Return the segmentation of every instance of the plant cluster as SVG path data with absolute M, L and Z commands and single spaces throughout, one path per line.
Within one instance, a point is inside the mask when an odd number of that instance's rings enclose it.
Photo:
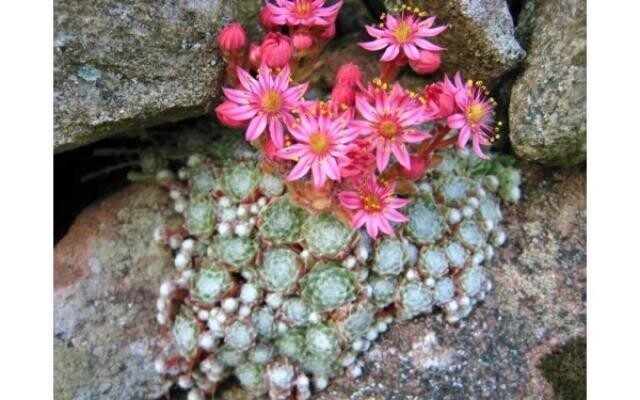
M 305 99 L 309 83 L 304 81 L 317 67 L 322 48 L 335 33 L 335 19 L 343 1 L 328 5 L 322 0 L 266 0 L 259 19 L 267 32 L 261 44 L 249 44 L 242 26 L 230 23 L 219 35 L 219 45 L 228 64 L 224 102 L 215 109 L 221 123 L 243 131 L 247 142 L 227 137 L 217 147 L 197 147 L 177 175 L 163 168 L 155 178 L 168 189 L 180 219 L 156 229 L 155 239 L 173 250 L 176 275 L 161 286 L 157 319 L 170 339 L 155 368 L 189 391 L 189 399 L 199 399 L 213 393 L 224 379 L 233 374 L 250 393 L 278 399 L 311 397 L 311 387 L 321 391 L 342 370 L 356 379 L 362 372 L 361 356 L 393 320 L 406 320 L 438 310 L 451 324 L 465 317 L 492 287 L 487 270 L 495 250 L 507 238 L 498 225 L 501 219 L 500 200 L 518 201 L 520 174 L 497 156 L 489 161 L 484 149 L 494 138 L 493 103 L 481 82 L 464 81 L 459 74 L 425 86 L 419 94 L 407 90 L 393 80 L 405 65 L 422 74 L 437 70 L 443 48 L 429 41 L 445 29 L 419 9 L 405 6 L 383 15 L 379 26 L 366 27 L 373 40 L 360 45 L 370 51 L 384 50 L 381 59 L 381 77 L 365 85 L 359 66 L 346 64 L 339 68 L 330 96 L 325 99 Z

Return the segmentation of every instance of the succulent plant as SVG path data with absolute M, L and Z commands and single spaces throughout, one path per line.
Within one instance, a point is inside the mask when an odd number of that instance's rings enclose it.
M 159 227 L 155 238 L 172 249 L 176 262 L 176 275 L 162 286 L 158 303 L 158 322 L 171 328 L 163 356 L 158 362 L 162 371 L 180 382 L 189 382 L 195 396 L 214 392 L 219 383 L 232 374 L 253 395 L 269 394 L 272 398 L 310 395 L 309 381 L 319 391 L 342 369 L 355 378 L 363 372 L 359 358 L 395 319 L 402 321 L 435 311 L 443 313 L 446 320 L 453 323 L 468 315 L 491 288 L 490 263 L 495 248 L 505 241 L 504 231 L 500 230 L 502 193 L 511 196 L 519 180 L 511 169 L 504 173 L 509 179 L 492 175 L 495 168 L 483 174 L 471 169 L 470 154 L 459 151 L 445 151 L 446 167 L 439 166 L 433 179 L 417 181 L 418 190 L 405 210 L 409 220 L 397 226 L 397 234 L 372 240 L 364 231 L 351 229 L 336 213 L 312 210 L 298 203 L 280 177 L 257 170 L 244 150 L 241 157 L 230 151 L 228 160 L 199 155 L 196 164 L 182 168 L 190 173 L 166 174 L 160 182 L 171 191 L 184 219 L 183 226 Z M 449 218 L 454 210 L 459 212 L 456 218 Z M 230 180 L 226 173 L 233 173 L 236 178 Z M 233 159 L 243 161 L 235 167 Z

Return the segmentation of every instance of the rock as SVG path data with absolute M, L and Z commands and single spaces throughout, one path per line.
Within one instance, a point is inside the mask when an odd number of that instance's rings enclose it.
M 463 0 L 446 1 L 432 0 L 420 0 L 412 3 L 431 14 L 437 16 L 436 25 L 448 24 L 450 28 L 433 40 L 449 50 L 442 57 L 443 62 L 442 70 L 448 73 L 453 73 L 459 69 L 469 79 L 489 81 L 499 77 L 506 72 L 514 68 L 525 56 L 525 52 L 515 38 L 512 18 L 505 0 L 477 0 L 473 1 Z
M 223 62 L 217 50 L 216 37 L 220 27 L 234 19 L 245 23 L 251 32 L 257 30 L 256 17 L 261 0 L 252 0 L 239 2 L 182 0 L 176 1 L 126 1 L 100 0 L 88 2 L 57 0 L 54 5 L 54 151 L 67 150 L 127 130 L 204 114 L 210 111 L 216 98 L 224 67 Z
M 512 89 L 509 117 L 511 142 L 517 155 L 527 160 L 555 166 L 572 165 L 586 160 L 586 2 L 582 0 L 565 1 L 527 2 L 521 14 L 518 32 L 523 43 L 528 43 L 528 55 L 523 73 L 516 81 Z
M 169 252 L 152 242 L 152 233 L 155 227 L 171 215 L 171 206 L 167 194 L 155 185 L 135 184 L 83 211 L 66 235 L 55 248 L 54 271 L 54 388 L 56 399 L 127 399 L 156 398 L 163 394 L 169 387 L 154 370 L 154 360 L 158 353 L 157 342 L 160 336 L 157 328 L 155 304 L 158 288 L 172 266 Z
M 334 380 L 317 399 L 441 399 L 480 398 L 505 399 L 510 398 L 545 399 L 554 398 L 551 385 L 546 381 L 538 368 L 543 356 L 575 337 L 586 336 L 586 178 L 584 172 L 573 169 L 549 173 L 542 168 L 529 165 L 524 167 L 524 196 L 521 202 L 504 210 L 504 223 L 508 237 L 507 246 L 496 251 L 498 268 L 492 270 L 494 289 L 472 314 L 459 325 L 450 325 L 433 317 L 419 318 L 403 325 L 394 324 L 366 357 L 363 375 L 358 381 L 343 377 Z

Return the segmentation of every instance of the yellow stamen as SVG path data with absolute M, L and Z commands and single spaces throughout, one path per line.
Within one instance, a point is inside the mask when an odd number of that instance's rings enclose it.
M 482 121 L 486 114 L 484 108 L 481 104 L 472 104 L 467 111 L 467 115 L 468 119 L 473 123 L 471 124 L 476 124 Z
M 382 210 L 382 205 L 380 199 L 377 195 L 373 194 L 368 194 L 364 196 L 362 196 L 363 207 L 366 212 L 378 212 Z
M 281 95 L 277 92 L 273 90 L 268 90 L 262 98 L 261 102 L 262 108 L 268 112 L 275 112 L 279 111 L 282 105 L 282 99 Z
M 318 155 L 321 155 L 325 153 L 329 147 L 329 141 L 326 134 L 321 132 L 317 132 L 310 135 L 309 140 L 309 147 L 312 152 Z
M 378 131 L 380 135 L 384 138 L 389 140 L 395 138 L 398 130 L 397 126 L 394 122 L 390 121 L 384 121 L 379 124 Z
M 410 37 L 412 32 L 412 28 L 411 27 L 408 23 L 403 20 L 398 23 L 398 24 L 396 28 L 393 33 L 393 35 L 396 39 L 398 42 L 403 43 L 407 41 Z

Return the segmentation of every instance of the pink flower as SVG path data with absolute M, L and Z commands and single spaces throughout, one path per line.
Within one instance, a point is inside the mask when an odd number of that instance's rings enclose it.
M 348 144 L 358 136 L 357 131 L 347 128 L 348 118 L 346 114 L 335 117 L 324 115 L 316 116 L 301 114 L 299 122 L 288 124 L 289 132 L 298 143 L 279 150 L 277 155 L 283 159 L 297 160 L 296 164 L 287 177 L 289 181 L 300 179 L 311 170 L 315 187 L 322 187 L 328 179 L 340 181 L 342 177 L 341 166 L 347 162 L 345 155 L 348 149 Z
M 358 44 L 366 50 L 374 51 L 386 49 L 381 58 L 381 61 L 393 61 L 400 53 L 400 49 L 409 60 L 420 60 L 419 49 L 434 51 L 440 51 L 445 49 L 432 43 L 424 38 L 433 37 L 444 31 L 448 27 L 445 25 L 433 28 L 431 27 L 435 21 L 435 17 L 431 17 L 423 20 L 416 17 L 415 15 L 403 13 L 397 17 L 390 14 L 386 16 L 383 30 L 372 26 L 366 26 L 367 32 L 376 39 L 374 41 Z
M 419 53 L 419 59 L 415 60 L 409 60 L 409 64 L 414 71 L 421 74 L 428 74 L 436 71 L 440 67 L 441 61 L 440 53 L 438 52 L 426 50 L 420 50 Z
M 376 158 L 378 170 L 382 172 L 388 164 L 392 152 L 398 162 L 408 170 L 411 166 L 409 155 L 406 143 L 418 143 L 431 136 L 427 133 L 411 128 L 431 119 L 422 105 L 406 94 L 397 82 L 389 93 L 380 89 L 373 91 L 373 99 L 369 99 L 364 95 L 357 95 L 355 103 L 356 108 L 364 120 L 354 120 L 351 125 L 360 131 L 361 135 L 369 138 L 376 151 Z
M 273 15 L 271 19 L 273 23 L 280 25 L 289 25 L 293 26 L 302 25 L 309 27 L 318 25 L 323 26 L 333 23 L 344 0 L 341 0 L 328 7 L 324 7 L 325 0 L 275 0 L 275 4 L 271 3 L 267 0 L 265 0 L 265 6 L 270 10 Z
M 282 148 L 284 144 L 284 135 L 283 122 L 293 120 L 291 113 L 292 109 L 298 107 L 303 95 L 307 89 L 308 83 L 289 87 L 290 72 L 287 65 L 275 76 L 271 75 L 267 66 L 263 64 L 260 68 L 257 80 L 242 68 L 238 67 L 237 71 L 240 84 L 240 89 L 222 88 L 227 100 L 216 108 L 216 112 L 220 112 L 227 118 L 234 121 L 243 121 L 250 120 L 246 133 L 246 140 L 251 141 L 256 139 L 268 128 L 271 138 L 278 148 Z
M 234 53 L 242 51 L 246 47 L 247 43 L 247 37 L 245 31 L 239 23 L 230 23 L 222 29 L 219 35 L 218 39 L 218 43 L 222 51 L 226 53 Z
M 437 119 L 442 119 L 446 118 L 454 112 L 456 106 L 454 96 L 456 92 L 451 92 L 445 84 L 441 82 L 438 82 L 426 85 L 422 93 L 425 106 L 429 113 L 433 115 Z
M 289 37 L 278 32 L 268 32 L 265 36 L 261 46 L 261 61 L 271 68 L 282 68 L 289 63 L 293 54 L 293 46 L 290 38 Z
M 480 145 L 490 145 L 489 138 L 493 131 L 494 118 L 493 113 L 494 106 L 490 100 L 485 97 L 485 88 L 470 81 L 463 83 L 459 72 L 457 73 L 452 83 L 447 76 L 445 79 L 445 85 L 451 92 L 455 93 L 454 97 L 457 106 L 460 112 L 450 115 L 447 120 L 449 127 L 460 130 L 458 138 L 458 146 L 463 149 L 468 141 L 472 139 L 472 147 L 475 154 L 479 157 L 485 159 L 489 159 L 482 151 Z
M 407 217 L 396 209 L 406 206 L 411 200 L 392 197 L 395 187 L 395 183 L 387 184 L 378 184 L 373 176 L 363 178 L 356 183 L 355 191 L 344 191 L 338 194 L 338 198 L 343 207 L 355 211 L 351 221 L 352 226 L 355 230 L 366 224 L 367 232 L 371 238 L 375 239 L 378 235 L 379 231 L 388 235 L 393 235 L 393 229 L 389 221 L 402 223 L 408 221 Z

